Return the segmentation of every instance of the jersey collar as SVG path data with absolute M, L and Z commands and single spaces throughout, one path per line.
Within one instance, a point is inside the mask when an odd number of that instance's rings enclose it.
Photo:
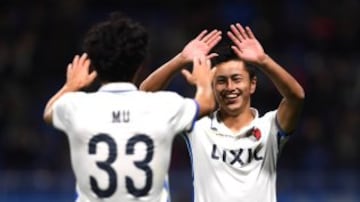
M 113 93 L 124 92 L 133 91 L 137 90 L 137 88 L 133 83 L 127 82 L 114 82 L 112 83 L 108 83 L 101 86 L 98 91 L 103 92 L 115 92 Z
M 218 110 L 214 112 L 211 121 L 211 129 L 217 131 L 221 133 L 227 134 L 240 135 L 240 136 L 245 133 L 254 126 L 255 121 L 258 119 L 259 115 L 258 110 L 254 108 L 250 108 L 254 116 L 254 120 L 247 126 L 241 129 L 238 133 L 234 134 L 222 121 L 218 119 L 218 115 L 219 111 Z

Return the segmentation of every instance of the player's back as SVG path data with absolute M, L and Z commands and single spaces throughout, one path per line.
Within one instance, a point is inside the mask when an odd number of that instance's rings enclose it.
M 113 91 L 101 90 L 95 93 L 73 93 L 69 94 L 57 104 L 66 110 L 58 110 L 58 119 L 65 119 L 61 122 L 55 119 L 56 124 L 66 132 L 69 138 L 71 153 L 71 159 L 77 182 L 77 187 L 79 194 L 79 201 L 139 201 L 161 201 L 160 197 L 164 197 L 164 189 L 170 161 L 172 141 L 177 133 L 190 128 L 196 113 L 196 105 L 191 99 L 184 99 L 174 93 L 167 92 L 153 93 L 148 93 L 135 90 L 127 91 Z

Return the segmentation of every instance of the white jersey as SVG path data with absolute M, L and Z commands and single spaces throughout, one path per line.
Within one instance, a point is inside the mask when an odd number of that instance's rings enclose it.
M 91 93 L 79 92 L 67 93 L 53 104 L 53 125 L 67 134 L 70 146 L 71 160 L 73 170 L 75 175 L 78 195 L 78 202 L 100 201 L 105 202 L 132 202 L 137 201 L 150 202 L 169 201 L 167 178 L 171 155 L 172 143 L 176 134 L 184 131 L 191 130 L 198 112 L 198 106 L 194 99 L 184 98 L 173 92 L 159 92 L 155 93 L 139 91 L 132 83 L 113 83 L 102 86 L 97 92 Z
M 258 113 L 256 109 L 252 108 L 255 119 L 248 125 L 235 134 L 221 122 L 217 119 L 217 112 L 214 113 L 212 117 L 205 117 L 197 121 L 192 132 L 187 134 L 186 138 L 192 159 L 194 192 L 194 201 L 199 202 L 218 202 L 222 201 L 231 202 L 276 202 L 276 164 L 281 144 L 285 143 L 286 137 L 280 130 L 276 122 L 276 111 L 268 112 L 262 117 L 258 117 Z

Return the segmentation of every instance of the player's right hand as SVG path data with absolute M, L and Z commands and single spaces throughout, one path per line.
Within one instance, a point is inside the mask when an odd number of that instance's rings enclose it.
M 83 53 L 81 57 L 78 55 L 75 56 L 72 62 L 68 65 L 67 70 L 67 77 L 65 85 L 68 88 L 72 90 L 78 90 L 83 88 L 91 84 L 95 79 L 97 75 L 96 71 L 89 72 L 90 63 L 90 59 L 89 59 L 87 54 Z
M 208 32 L 207 30 L 203 30 L 197 37 L 189 42 L 184 48 L 181 53 L 181 57 L 187 62 L 192 62 L 195 57 L 199 57 L 203 55 L 207 56 L 209 59 L 213 57 L 216 57 L 218 55 L 215 53 L 210 53 L 211 49 L 221 40 L 221 31 L 215 29 L 209 33 Z

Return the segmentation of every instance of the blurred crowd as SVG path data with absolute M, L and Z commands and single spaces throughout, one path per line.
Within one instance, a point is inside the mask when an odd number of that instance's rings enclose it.
M 280 172 L 310 172 L 314 173 L 333 172 L 350 170 L 357 173 L 360 167 L 360 136 L 358 128 L 360 121 L 359 115 L 360 109 L 360 23 L 360 1 L 356 0 L 335 1 L 331 0 L 295 0 L 271 1 L 259 0 L 227 1 L 214 0 L 204 1 L 193 1 L 189 0 L 172 2 L 163 0 L 145 1 L 76 0 L 45 0 L 23 1 L 18 0 L 0 2 L 0 171 L 3 175 L 14 171 L 27 172 L 44 172 L 59 177 L 71 170 L 66 136 L 46 125 L 42 120 L 42 111 L 46 102 L 64 83 L 66 67 L 74 55 L 81 53 L 81 38 L 90 25 L 105 18 L 111 11 L 120 10 L 140 21 L 148 28 L 151 40 L 150 55 L 138 82 L 155 69 L 180 51 L 185 44 L 203 30 L 217 28 L 226 31 L 231 23 L 239 22 L 245 25 L 249 25 L 267 52 L 291 73 L 304 87 L 306 94 L 306 100 L 301 121 L 298 128 L 284 149 L 278 165 Z M 253 99 L 253 105 L 262 113 L 276 108 L 281 98 L 275 88 L 265 76 L 259 74 L 260 81 L 256 94 Z M 171 169 L 176 170 L 190 169 L 188 156 L 184 142 L 181 138 L 176 138 Z M 191 95 L 193 89 L 179 76 L 174 79 L 168 89 L 175 90 L 184 95 Z

